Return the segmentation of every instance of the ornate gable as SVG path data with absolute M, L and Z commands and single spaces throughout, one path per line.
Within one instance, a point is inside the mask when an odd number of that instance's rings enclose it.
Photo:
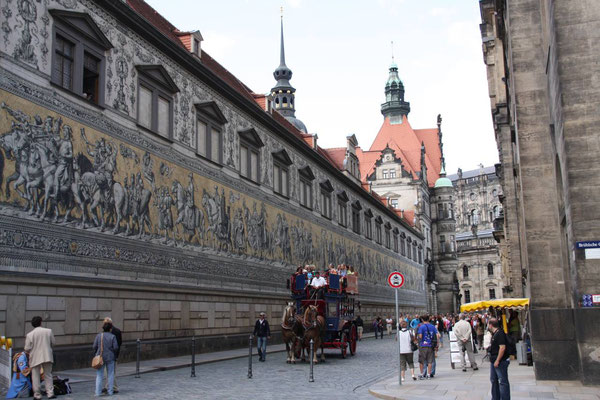
M 68 27 L 76 33 L 84 37 L 89 41 L 95 43 L 100 47 L 107 50 L 113 47 L 111 43 L 96 24 L 92 18 L 88 14 L 64 10 L 54 9 L 48 11 L 51 14 L 55 21 L 60 21 L 61 24 Z

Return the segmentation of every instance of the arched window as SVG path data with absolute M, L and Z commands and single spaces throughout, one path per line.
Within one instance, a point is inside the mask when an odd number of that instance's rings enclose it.
M 474 209 L 470 211 L 469 218 L 469 225 L 478 225 L 479 223 L 479 219 L 478 210 L 476 209 Z
M 462 270 L 463 268 L 463 278 L 466 279 L 469 277 L 469 267 L 467 265 L 463 265 Z
M 494 218 L 498 218 L 500 215 L 500 207 L 497 205 L 493 207 L 493 212 Z
M 494 274 L 494 267 L 492 263 L 489 263 L 487 266 L 487 270 L 488 276 L 493 276 Z

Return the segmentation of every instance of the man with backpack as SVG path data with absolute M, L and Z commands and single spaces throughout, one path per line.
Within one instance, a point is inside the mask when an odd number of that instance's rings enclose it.
M 434 343 L 440 340 L 440 336 L 436 328 L 429 323 L 429 315 L 424 315 L 422 318 L 424 323 L 419 327 L 417 331 L 419 342 L 419 362 L 423 364 L 423 372 L 418 379 L 428 379 L 432 378 L 432 366 L 435 356 L 434 352 L 435 350 Z
M 510 400 L 510 387 L 508 375 L 509 358 L 512 352 L 516 353 L 516 348 L 514 344 L 500 327 L 498 319 L 492 318 L 488 324 L 488 328 L 492 335 L 490 350 L 490 361 L 491 365 L 490 372 L 491 388 L 492 400 Z

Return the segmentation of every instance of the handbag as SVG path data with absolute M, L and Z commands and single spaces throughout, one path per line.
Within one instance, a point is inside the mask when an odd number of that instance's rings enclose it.
M 103 350 L 103 332 L 101 335 L 101 341 L 100 354 L 97 355 L 93 357 L 92 362 L 92 368 L 97 369 L 101 369 L 103 366 L 103 360 L 102 356 Z
M 415 342 L 415 338 L 413 333 L 411 331 L 410 333 L 410 343 L 411 351 L 413 352 L 418 350 L 418 346 Z

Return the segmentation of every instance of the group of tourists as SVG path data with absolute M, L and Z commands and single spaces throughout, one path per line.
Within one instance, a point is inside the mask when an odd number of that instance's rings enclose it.
M 401 378 L 404 382 L 407 369 L 410 369 L 412 380 L 434 379 L 436 371 L 436 359 L 439 351 L 443 346 L 444 334 L 452 332 L 456 337 L 460 349 L 462 371 L 467 372 L 466 355 L 473 370 L 477 372 L 478 366 L 475 355 L 480 350 L 485 351 L 490 363 L 490 375 L 492 400 L 503 400 L 510 399 L 510 386 L 508 376 L 508 370 L 510 355 L 510 349 L 521 337 L 521 328 L 518 316 L 515 311 L 511 311 L 508 321 L 508 334 L 501 328 L 501 322 L 487 313 L 479 314 L 472 314 L 462 313 L 458 315 L 451 314 L 443 315 L 402 315 L 399 319 L 398 330 L 396 338 L 399 342 L 400 350 Z M 383 320 L 378 316 L 373 323 L 375 337 L 379 336 L 383 339 Z M 391 316 L 385 320 L 385 324 L 390 335 L 394 322 Z M 419 375 L 415 375 L 414 354 L 418 350 Z
M 299 266 L 296 270 L 295 275 L 304 275 L 310 292 L 310 298 L 323 299 L 323 291 L 325 290 L 328 283 L 327 278 L 331 275 L 338 275 L 343 278 L 352 275 L 357 275 L 353 267 L 345 264 L 341 264 L 336 267 L 334 264 L 329 264 L 328 268 L 322 273 L 317 269 L 315 265 L 311 265 Z
M 65 394 L 70 393 L 70 386 L 52 374 L 54 360 L 53 355 L 53 348 L 55 344 L 55 339 L 51 329 L 42 327 L 43 319 L 39 316 L 34 316 L 31 321 L 33 329 L 26 335 L 24 351 L 13 355 L 13 374 L 10 387 L 7 393 L 6 399 L 26 397 L 33 395 L 34 399 L 42 399 L 42 381 L 48 399 L 55 399 L 57 394 Z M 91 364 L 96 370 L 95 397 L 104 394 L 112 395 L 119 392 L 115 377 L 116 365 L 122 342 L 121 332 L 118 328 L 114 327 L 111 319 L 107 316 L 103 321 L 102 330 L 95 338 L 92 348 L 94 353 L 94 358 L 99 357 L 97 365 Z M 68 392 L 64 392 L 63 386 L 69 388 Z M 106 381 L 104 378 L 106 371 Z

